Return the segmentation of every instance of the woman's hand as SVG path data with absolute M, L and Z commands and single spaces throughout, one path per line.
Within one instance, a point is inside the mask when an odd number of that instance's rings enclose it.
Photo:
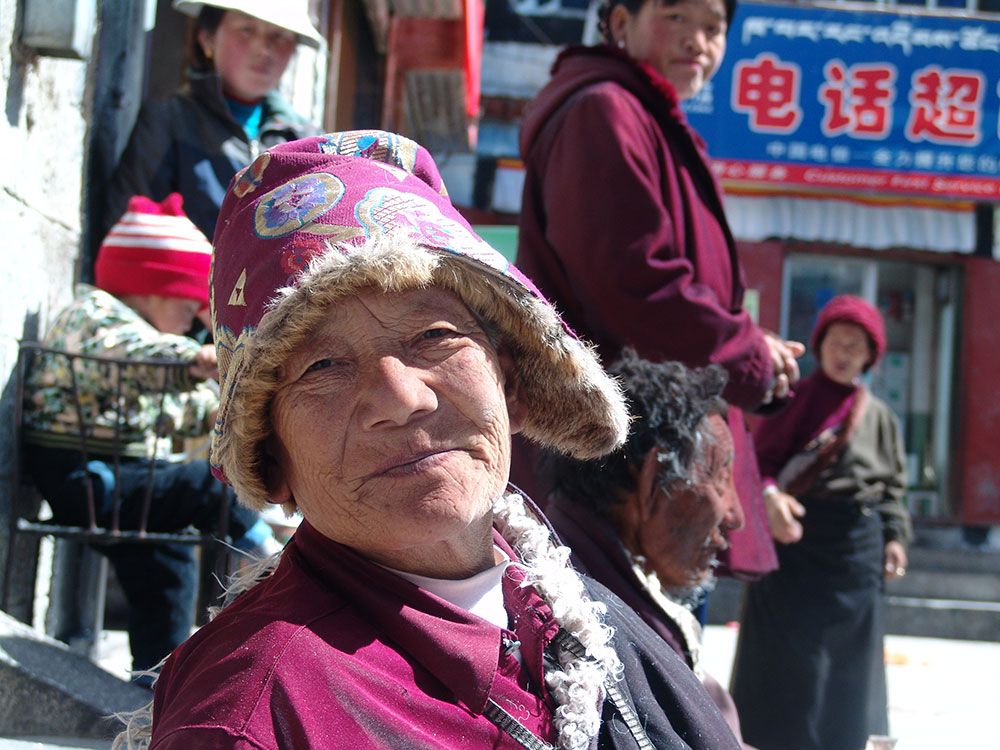
M 885 544 L 884 551 L 884 577 L 887 581 L 905 577 L 908 560 L 905 548 L 899 541 L 890 541 Z
M 772 485 L 765 489 L 764 498 L 770 529 L 775 540 L 784 544 L 790 544 L 802 540 L 803 530 L 801 523 L 797 520 L 805 515 L 806 511 L 803 505 L 794 497 L 779 490 L 776 486 Z

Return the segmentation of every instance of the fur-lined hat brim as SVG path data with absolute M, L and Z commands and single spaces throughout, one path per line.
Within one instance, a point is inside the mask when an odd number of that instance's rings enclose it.
M 217 433 L 213 448 L 213 464 L 221 467 L 243 503 L 260 510 L 269 500 L 263 476 L 264 442 L 271 433 L 269 406 L 279 383 L 284 363 L 337 301 L 367 288 L 389 293 L 434 286 L 447 289 L 500 332 L 501 343 L 514 359 L 520 395 L 529 408 L 522 434 L 543 446 L 584 460 L 604 455 L 623 443 L 628 429 L 627 410 L 617 382 L 603 370 L 593 349 L 568 333 L 552 307 L 500 272 L 492 273 L 481 264 L 463 255 L 427 248 L 408 239 L 390 236 L 372 239 L 362 245 L 341 245 L 314 259 L 294 287 L 284 287 L 240 352 L 238 385 L 224 402 L 224 431 Z

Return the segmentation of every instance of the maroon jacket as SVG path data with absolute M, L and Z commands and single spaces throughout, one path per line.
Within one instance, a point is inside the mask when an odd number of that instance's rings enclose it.
M 489 697 L 511 710 L 529 730 L 548 741 L 554 740 L 552 713 L 555 705 L 545 685 L 544 673 L 549 663 L 545 648 L 559 629 L 551 610 L 512 565 L 503 580 L 504 603 L 513 623 L 507 632 L 437 597 L 320 534 L 304 521 L 284 552 L 276 572 L 243 594 L 170 655 L 155 686 L 152 750 L 280 750 L 306 748 L 496 749 L 515 750 L 519 745 L 482 715 Z M 583 580 L 590 595 L 608 606 L 607 622 L 615 631 L 613 645 L 625 669 L 619 687 L 633 705 L 654 746 L 663 750 L 736 750 L 738 745 L 705 691 L 679 658 L 656 647 L 656 637 L 624 604 L 593 581 Z M 617 719 L 603 722 L 598 749 L 629 750 L 636 745 Z M 517 556 L 497 533 L 493 540 L 516 562 Z M 520 640 L 521 664 L 504 643 Z
M 556 62 L 552 79 L 529 108 L 522 125 L 521 149 L 526 169 L 517 264 L 561 310 L 568 324 L 595 343 L 607 364 L 628 344 L 648 360 L 678 360 L 690 366 L 722 365 L 730 377 L 724 396 L 733 405 L 727 418 L 736 443 L 735 481 L 746 515 L 745 530 L 732 534 L 728 565 L 733 573 L 754 577 L 776 568 L 776 557 L 763 506 L 752 444 L 741 411 L 757 408 L 773 383 L 773 367 L 762 332 L 742 309 L 744 283 L 735 245 L 724 215 L 719 185 L 713 176 L 700 138 L 687 125 L 669 81 L 608 46 L 567 49 Z

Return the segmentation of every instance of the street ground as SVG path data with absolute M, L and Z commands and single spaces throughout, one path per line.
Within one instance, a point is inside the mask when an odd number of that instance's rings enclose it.
M 889 635 L 886 639 L 886 651 L 891 735 L 899 739 L 895 750 L 1000 750 L 1000 643 L 952 640 Z M 708 626 L 703 650 L 706 669 L 724 685 L 728 683 L 738 630 L 733 626 Z

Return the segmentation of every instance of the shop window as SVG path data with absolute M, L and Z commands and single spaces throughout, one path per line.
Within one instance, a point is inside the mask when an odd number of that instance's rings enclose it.
M 957 276 L 951 268 L 936 265 L 797 254 L 787 259 L 783 276 L 782 333 L 789 338 L 807 342 L 819 309 L 838 294 L 855 294 L 877 305 L 886 322 L 887 353 L 882 362 L 865 377 L 872 392 L 886 402 L 900 419 L 905 439 L 910 508 L 916 517 L 947 517 L 952 512 L 949 489 L 951 402 L 954 365 L 955 319 L 957 304 Z M 811 350 L 800 362 L 805 375 L 818 366 Z

